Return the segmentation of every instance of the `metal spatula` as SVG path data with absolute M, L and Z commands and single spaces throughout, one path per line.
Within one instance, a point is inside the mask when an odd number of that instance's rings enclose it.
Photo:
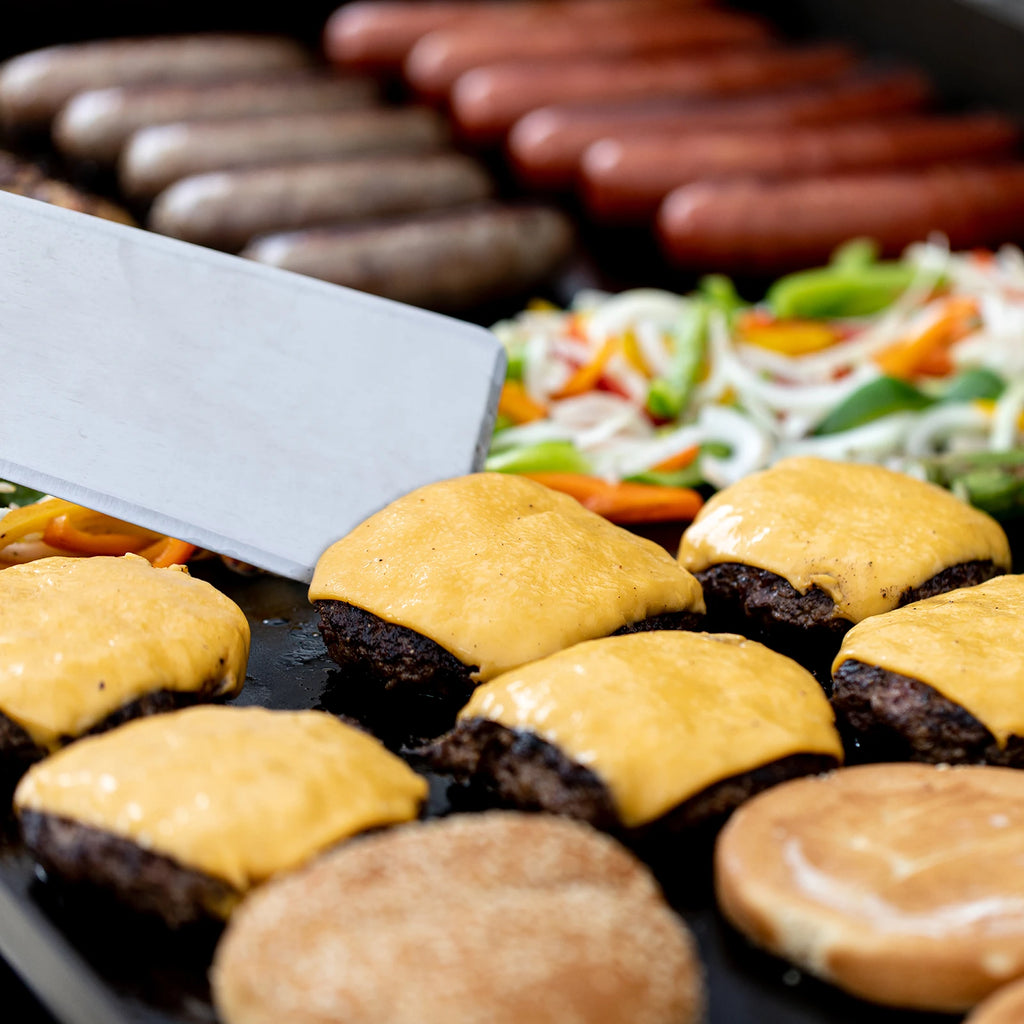
M 304 582 L 324 549 L 368 515 L 418 485 L 479 469 L 487 449 L 506 362 L 502 346 L 481 327 L 136 229 L 0 192 L 0 476 Z

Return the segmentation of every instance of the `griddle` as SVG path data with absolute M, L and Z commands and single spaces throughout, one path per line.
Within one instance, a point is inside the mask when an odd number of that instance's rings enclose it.
M 0 847 L 0 953 L 11 962 L 61 1024 L 216 1024 L 205 975 L 219 933 L 215 926 L 195 926 L 174 934 L 159 923 L 118 907 L 103 895 L 67 887 L 44 876 L 20 844 L 14 822 L 8 818 Z M 707 880 L 699 866 L 659 865 L 659 876 L 672 902 L 694 931 L 707 974 L 710 1024 L 860 1024 L 869 1017 L 874 1024 L 953 1024 L 960 1017 L 892 1011 L 854 999 L 749 946 L 718 916 Z M 346 691 L 345 676 L 328 657 L 316 627 L 316 615 L 301 584 L 268 575 L 242 577 L 213 564 L 198 563 L 194 572 L 216 584 L 243 608 L 252 626 L 252 649 L 245 689 L 233 703 L 284 709 L 317 708 L 357 719 L 377 733 L 393 749 L 399 752 L 417 739 L 415 724 L 390 715 L 389 709 L 357 703 Z M 425 816 L 451 814 L 460 794 L 445 778 L 428 775 L 431 790 Z M 396 965 L 396 983 L 400 983 L 400 965 Z

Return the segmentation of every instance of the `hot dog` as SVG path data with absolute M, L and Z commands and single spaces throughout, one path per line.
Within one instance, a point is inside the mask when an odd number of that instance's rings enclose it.
M 266 115 L 204 121 L 179 122 L 142 129 L 131 136 L 119 160 L 119 180 L 125 193 L 139 199 L 149 199 L 181 177 L 208 171 L 311 158 L 351 156 L 392 152 L 421 152 L 438 148 L 447 138 L 446 128 L 440 115 L 428 108 L 410 107 L 360 111 L 322 112 L 286 115 Z
M 882 117 L 919 110 L 929 100 L 931 91 L 927 78 L 912 70 L 899 70 L 855 75 L 836 82 L 772 92 L 757 96 L 705 101 L 666 97 L 593 105 L 569 104 L 548 106 L 529 113 L 514 125 L 508 137 L 508 148 L 520 180 L 536 188 L 562 188 L 574 183 L 582 154 L 590 143 L 609 135 L 623 137 L 657 132 L 670 135 L 696 130 L 776 126 L 838 122 L 857 118 Z
M 581 162 L 581 182 L 587 206 L 593 215 L 607 221 L 644 222 L 654 214 L 661 200 L 674 188 L 697 180 L 749 176 L 772 178 L 802 177 L 833 172 L 918 166 L 950 160 L 991 158 L 1010 154 L 1020 140 L 1020 130 L 1010 118 L 991 114 L 908 118 L 799 128 L 685 133 L 668 137 L 658 135 L 603 139 L 588 147 Z
M 460 154 L 446 153 L 430 155 L 371 157 L 206 173 L 181 179 L 159 195 L 152 206 L 147 226 L 153 230 L 211 247 L 236 251 L 257 234 L 302 228 L 324 223 L 341 223 L 395 216 L 479 201 L 487 198 L 493 189 L 489 177 L 477 162 Z
M 451 112 L 462 135 L 479 142 L 497 141 L 524 113 L 555 102 L 617 100 L 671 93 L 692 99 L 720 97 L 836 78 L 852 67 L 855 59 L 847 47 L 825 45 L 798 49 L 758 49 L 708 56 L 608 59 L 579 58 L 555 63 L 523 62 L 500 63 L 474 69 L 459 77 L 451 92 Z
M 329 59 L 345 66 L 379 72 L 397 71 L 411 48 L 421 36 L 433 31 L 456 25 L 482 25 L 494 31 L 540 20 L 548 24 L 552 18 L 572 17 L 592 20 L 636 10 L 667 10 L 699 6 L 708 0 L 548 0 L 529 2 L 514 0 L 383 0 L 357 0 L 339 7 L 328 19 L 323 33 L 324 51 Z
M 666 197 L 658 211 L 657 224 L 665 254 L 678 266 L 705 271 L 772 273 L 825 261 L 835 247 L 853 236 L 873 236 L 886 253 L 894 254 L 933 231 L 943 232 L 954 249 L 1024 240 L 1024 162 L 999 165 L 950 165 L 911 171 L 824 176 L 800 180 L 761 182 L 747 179 L 722 182 L 699 182 L 676 189 Z
M 462 311 L 499 298 L 517 295 L 544 282 L 571 251 L 573 234 L 570 222 L 560 211 L 544 207 L 486 206 L 388 223 L 350 228 L 326 228 L 266 236 L 245 247 L 242 256 L 404 302 L 449 312 Z
M 750 45 L 771 39 L 771 32 L 763 21 L 743 14 L 713 10 L 654 12 L 641 10 L 624 12 L 622 17 L 597 20 L 584 31 L 572 18 L 550 18 L 541 30 L 533 25 L 509 26 L 498 32 L 485 25 L 471 24 L 451 27 L 424 35 L 412 48 L 403 65 L 406 81 L 423 96 L 433 98 L 446 97 L 457 78 L 464 72 L 483 65 L 510 60 L 555 60 L 578 56 L 633 56 L 660 51 L 680 52 L 720 47 Z
M 67 100 L 76 92 L 120 84 L 161 81 L 197 81 L 305 67 L 311 65 L 311 54 L 296 41 L 285 37 L 213 33 L 205 34 L 92 41 L 48 47 L 9 58 L 0 70 L 0 116 L 10 130 L 26 130 L 45 126 Z
M 53 138 L 59 150 L 69 157 L 109 164 L 115 162 L 125 141 L 133 131 L 146 126 L 184 120 L 255 114 L 351 109 L 371 106 L 378 97 L 378 87 L 371 79 L 322 75 L 304 72 L 286 72 L 207 83 L 144 84 L 116 86 L 77 93 L 58 113 L 52 125 Z

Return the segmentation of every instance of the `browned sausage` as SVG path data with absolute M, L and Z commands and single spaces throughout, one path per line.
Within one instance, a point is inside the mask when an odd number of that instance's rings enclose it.
M 569 254 L 574 240 L 571 224 L 562 212 L 546 207 L 517 208 L 495 205 L 353 228 L 324 228 L 267 236 L 256 240 L 242 252 L 242 256 L 407 303 L 449 312 L 463 311 L 500 298 L 516 296 L 545 283 Z
M 712 98 L 833 79 L 852 68 L 855 58 L 846 46 L 822 46 L 795 49 L 755 49 L 706 56 L 609 59 L 577 58 L 556 63 L 514 62 L 490 65 L 468 71 L 457 80 L 451 92 L 452 113 L 462 134 L 476 141 L 496 141 L 522 116 L 534 109 L 557 102 L 617 100 L 670 93 L 689 98 Z
M 185 177 L 158 195 L 149 213 L 148 227 L 159 232 L 215 248 L 237 251 L 256 235 L 332 223 L 346 223 L 420 212 L 485 200 L 492 192 L 491 180 L 478 162 L 458 153 L 370 157 L 215 172 Z
M 656 132 L 671 135 L 697 130 L 751 128 L 836 122 L 906 113 L 921 109 L 932 94 L 926 77 L 912 70 L 858 74 L 836 82 L 725 100 L 697 101 L 667 97 L 594 105 L 569 104 L 548 106 L 529 113 L 514 125 L 508 137 L 508 148 L 519 178 L 533 187 L 562 189 L 574 183 L 583 153 L 590 144 L 606 136 L 628 137 Z
M 47 47 L 10 58 L 0 70 L 0 115 L 8 128 L 20 130 L 45 125 L 72 95 L 84 90 L 137 82 L 206 80 L 310 66 L 312 55 L 296 41 L 285 37 L 210 33 L 206 34 L 92 41 Z
M 483 65 L 512 60 L 554 60 L 578 56 L 633 56 L 660 51 L 679 52 L 749 44 L 770 40 L 771 32 L 762 20 L 746 15 L 719 10 L 637 11 L 631 8 L 620 17 L 596 21 L 583 30 L 575 19 L 552 16 L 542 28 L 535 25 L 509 26 L 498 32 L 486 25 L 470 24 L 446 28 L 423 36 L 412 48 L 403 66 L 407 82 L 424 96 L 435 99 L 447 96 L 456 79 L 464 72 Z
M 954 249 L 1024 240 L 1024 162 L 996 165 L 949 165 L 911 171 L 827 176 L 767 183 L 749 179 L 721 182 L 700 182 L 673 190 L 658 209 L 657 224 L 665 253 L 674 263 L 692 270 L 774 274 L 797 267 L 816 265 L 826 260 L 836 246 L 855 236 L 876 238 L 885 253 L 896 254 L 912 242 L 924 240 L 930 232 L 944 232 Z
M 391 152 L 421 152 L 439 148 L 446 140 L 446 127 L 440 115 L 426 107 L 405 107 L 358 111 L 322 112 L 288 115 L 264 115 L 208 121 L 179 122 L 141 129 L 130 137 L 119 162 L 119 180 L 124 193 L 139 199 L 151 198 L 179 178 L 207 171 L 316 158 L 352 156 Z
M 654 135 L 603 139 L 588 147 L 581 162 L 581 181 L 587 207 L 597 218 L 608 221 L 644 222 L 654 215 L 661 200 L 676 187 L 698 180 L 748 176 L 771 178 L 803 177 L 835 172 L 920 166 L 950 160 L 994 158 L 1009 155 L 1019 143 L 1020 131 L 1011 119 L 991 113 L 959 116 L 908 118 L 795 128 L 683 133 L 671 136 Z
M 372 79 L 301 72 L 286 72 L 207 83 L 138 84 L 90 90 L 76 94 L 58 113 L 51 128 L 58 150 L 72 158 L 113 164 L 130 134 L 141 127 L 178 121 L 255 114 L 354 109 L 374 105 L 380 90 Z
M 547 21 L 552 16 L 595 19 L 617 15 L 625 10 L 666 10 L 696 6 L 709 0 L 543 0 L 536 2 L 512 0 L 357 0 L 339 7 L 327 20 L 323 34 L 324 50 L 329 59 L 345 66 L 383 72 L 396 71 L 419 38 L 430 32 L 456 25 L 485 25 L 494 31 L 540 19 Z

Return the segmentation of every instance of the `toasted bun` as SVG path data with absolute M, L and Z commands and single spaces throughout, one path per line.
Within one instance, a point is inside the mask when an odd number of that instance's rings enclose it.
M 407 826 L 360 840 L 325 857 L 306 870 L 269 885 L 239 908 L 217 950 L 211 975 L 217 1012 L 226 1024 L 474 1024 L 563 1024 L 568 1021 L 590 1024 L 684 1024 L 699 1019 L 703 1003 L 701 974 L 688 930 L 664 902 L 648 870 L 619 844 L 586 826 L 554 816 L 493 812 Z
M 1024 978 L 1001 988 L 977 1006 L 963 1024 L 1020 1024 L 1024 1019 Z
M 721 834 L 715 852 L 715 889 L 723 914 L 753 942 L 860 997 L 893 1006 L 954 1012 L 969 1008 L 1006 981 L 1024 974 L 1024 890 L 1021 883 L 1021 862 L 1024 857 L 1024 773 L 1009 769 L 977 766 L 950 768 L 912 764 L 880 764 L 838 770 L 832 774 L 785 783 L 754 798 L 737 811 Z

